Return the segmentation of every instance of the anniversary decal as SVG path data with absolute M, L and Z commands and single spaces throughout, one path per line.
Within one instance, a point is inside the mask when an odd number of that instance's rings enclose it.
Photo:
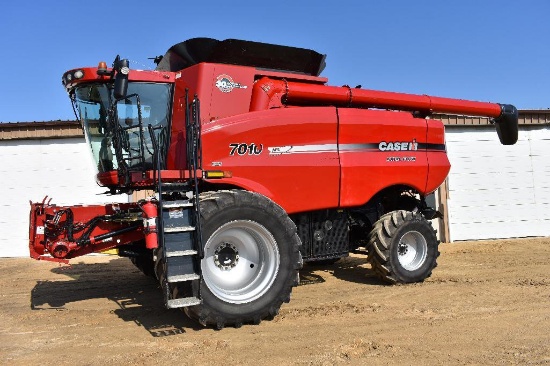
M 216 78 L 216 82 L 215 85 L 221 92 L 225 93 L 229 93 L 235 89 L 235 88 L 240 89 L 245 89 L 248 87 L 245 85 L 243 85 L 234 81 L 229 75 L 225 74 L 221 74 Z

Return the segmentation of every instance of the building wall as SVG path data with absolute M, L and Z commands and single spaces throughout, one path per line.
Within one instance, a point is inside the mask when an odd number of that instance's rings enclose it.
M 40 201 L 47 195 L 52 198 L 52 203 L 62 205 L 87 204 L 109 202 L 128 202 L 128 196 L 109 196 L 101 194 L 107 189 L 97 186 L 94 178 L 96 174 L 86 142 L 81 136 L 71 138 L 43 139 L 12 139 L 0 140 L 0 177 L 2 177 L 2 199 L 0 205 L 0 233 L 0 257 L 13 257 L 28 256 L 29 200 Z
M 488 239 L 541 236 L 550 236 L 550 127 L 542 125 L 520 126 L 519 139 L 515 145 L 509 146 L 501 145 L 493 128 L 479 128 L 468 126 L 459 126 L 446 129 L 447 150 L 452 166 L 447 182 L 447 213 L 448 241 Z

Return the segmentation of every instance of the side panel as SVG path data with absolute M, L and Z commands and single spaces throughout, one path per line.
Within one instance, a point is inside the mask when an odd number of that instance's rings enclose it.
M 432 148 L 427 150 L 429 170 L 428 173 L 428 177 L 426 185 L 426 193 L 430 193 L 437 189 L 444 181 L 449 173 L 450 169 L 450 163 L 447 154 L 445 145 L 445 131 L 443 123 L 437 120 L 427 120 L 428 124 L 427 146 Z
M 248 113 L 203 124 L 202 141 L 204 170 L 223 170 L 232 174 L 232 178 L 212 179 L 208 182 L 230 184 L 263 194 L 278 203 L 289 213 L 338 207 L 340 170 L 337 148 L 337 123 L 336 108 L 331 107 L 309 108 L 305 107 L 277 109 Z
M 167 169 L 185 169 L 186 155 L 185 115 L 186 98 L 186 88 L 188 92 L 188 100 L 190 104 L 195 94 L 199 95 L 200 101 L 204 101 L 206 106 L 209 106 L 211 90 L 210 85 L 199 82 L 202 80 L 211 80 L 213 73 L 213 67 L 205 64 L 199 64 L 177 73 L 174 91 L 173 112 L 171 130 L 170 145 L 167 158 Z M 204 110 L 204 105 L 200 108 Z M 205 113 L 201 110 L 201 115 Z
M 338 111 L 339 121 L 339 149 L 342 168 L 340 203 L 340 207 L 351 207 L 364 204 L 378 192 L 387 187 L 398 184 L 410 186 L 422 193 L 425 193 L 428 171 L 428 166 L 426 148 L 427 124 L 425 119 L 413 118 L 410 113 L 402 112 L 342 108 Z
M 255 69 L 246 67 L 226 65 L 212 65 L 213 69 L 213 74 L 210 83 L 211 90 L 210 103 L 208 109 L 208 115 L 202 115 L 203 120 L 214 120 L 233 115 L 236 115 L 248 112 L 251 98 Z
M 249 111 L 253 83 L 256 70 L 250 67 L 201 63 L 178 72 L 176 77 L 172 127 L 171 132 L 171 145 L 169 151 L 167 165 L 169 169 L 184 169 L 186 160 L 185 121 L 185 91 L 188 90 L 188 100 L 190 104 L 196 93 L 199 98 L 201 107 L 200 112 L 202 122 L 206 124 L 213 121 L 233 115 L 240 115 Z

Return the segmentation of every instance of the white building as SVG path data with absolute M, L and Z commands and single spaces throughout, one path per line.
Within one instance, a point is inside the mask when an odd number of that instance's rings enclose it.
M 452 167 L 446 183 L 439 191 L 441 205 L 440 210 L 445 213 L 446 220 L 441 228 L 443 241 L 489 239 L 540 236 L 550 236 L 550 110 L 522 110 L 519 117 L 519 141 L 513 146 L 504 146 L 499 143 L 494 127 L 484 118 L 452 116 L 437 116 L 446 123 L 447 150 Z

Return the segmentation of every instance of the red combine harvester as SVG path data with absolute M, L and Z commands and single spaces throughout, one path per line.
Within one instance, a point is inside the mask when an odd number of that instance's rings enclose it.
M 128 60 L 116 58 L 111 69 L 102 61 L 99 66 L 68 70 L 62 79 L 83 128 L 97 166 L 97 182 L 115 194 L 128 194 L 136 190 L 154 190 L 155 194 L 138 202 L 66 207 L 43 202 L 30 204 L 30 257 L 62 262 L 86 254 L 117 247 L 120 256 L 128 256 L 141 271 L 159 279 L 167 308 L 183 308 L 189 316 L 204 325 L 237 327 L 276 316 L 282 303 L 290 301 L 291 288 L 299 283 L 298 272 L 304 261 L 334 261 L 355 251 L 366 252 L 376 274 L 389 283 L 420 282 L 430 276 L 438 256 L 438 240 L 429 220 L 441 215 L 424 200 L 445 180 L 450 168 L 446 152 L 443 123 L 429 118 L 432 112 L 492 117 L 501 142 L 507 146 L 518 141 L 517 112 L 515 106 L 327 85 L 327 79 L 319 76 L 325 65 L 325 56 L 311 50 L 231 39 L 222 41 L 198 37 L 172 46 L 163 57 L 158 57 L 156 71 L 130 70 Z

